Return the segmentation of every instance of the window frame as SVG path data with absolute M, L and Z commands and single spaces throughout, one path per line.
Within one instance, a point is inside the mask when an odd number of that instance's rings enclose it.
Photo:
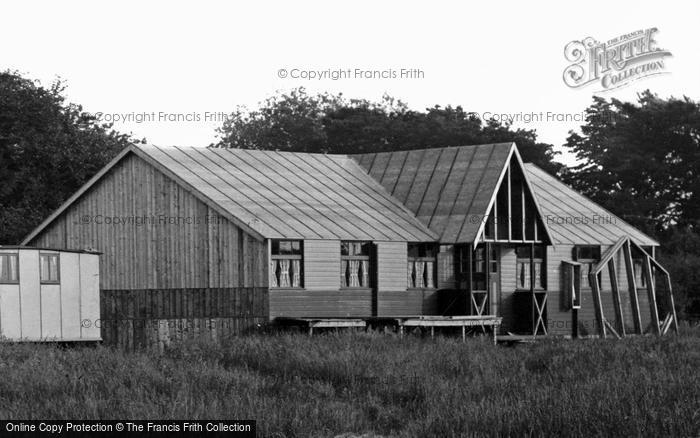
M 475 248 L 471 249 L 471 281 L 470 290 L 473 292 L 486 292 L 488 289 L 488 277 L 490 264 L 489 263 L 489 257 L 486 244 L 484 243 L 479 243 Z M 474 287 L 479 284 L 478 283 L 483 281 L 483 288 Z M 480 270 L 476 269 L 480 265 Z
M 45 285 L 51 285 L 60 284 L 61 279 L 60 274 L 60 253 L 43 253 L 39 252 L 39 270 L 40 284 Z M 43 260 L 45 257 L 49 257 L 48 268 L 49 279 L 44 279 L 42 265 L 43 267 Z M 51 267 L 52 265 L 50 261 L 51 258 L 56 258 L 56 275 L 54 280 L 51 275 Z
M 373 278 L 372 255 L 374 245 L 372 241 L 344 240 L 340 242 L 340 284 L 339 286 L 341 290 L 353 289 L 354 290 L 363 290 L 372 289 L 373 285 Z M 360 261 L 359 267 L 366 266 L 366 275 L 368 284 L 364 285 L 362 283 L 365 276 L 358 273 L 359 286 L 349 286 L 347 276 L 348 271 L 345 270 L 346 262 L 349 270 L 349 261 Z M 367 244 L 368 254 L 351 254 L 343 255 L 343 246 L 347 243 L 349 248 L 355 248 L 355 244 L 360 244 L 360 247 Z M 363 266 L 363 262 L 367 262 Z
M 515 245 L 516 265 L 516 291 L 547 291 L 547 256 L 546 245 Z M 527 275 L 528 283 L 527 287 L 520 285 L 519 276 L 519 265 L 527 262 Z M 524 247 L 528 252 L 528 257 L 520 257 L 517 250 Z M 537 277 L 537 273 L 535 265 L 539 263 L 540 267 L 539 277 Z M 542 251 L 541 257 L 535 256 L 538 248 Z M 535 278 L 539 278 L 540 286 L 535 282 Z
M 304 256 L 304 241 L 300 239 L 271 239 L 270 248 L 270 263 L 274 265 L 274 272 L 271 265 L 269 276 L 270 281 L 274 275 L 276 284 L 274 287 L 271 282 L 268 286 L 270 289 L 279 290 L 289 290 L 287 289 L 299 290 L 304 289 L 305 281 Z M 293 286 L 293 273 L 290 277 L 290 286 L 280 286 L 281 278 L 277 278 L 277 260 L 288 260 L 290 261 L 299 260 L 299 278 L 299 286 Z M 273 253 L 274 243 L 278 244 L 282 242 L 299 242 L 299 254 L 277 254 Z M 293 262 L 290 266 L 290 270 L 293 266 Z
M 580 283 L 580 291 L 589 291 L 592 289 L 592 285 L 590 281 L 589 275 L 594 265 L 600 262 L 602 251 L 601 245 L 575 245 L 573 249 L 573 259 L 581 265 L 580 276 L 581 274 Z M 594 249 L 597 253 L 598 258 L 584 258 L 580 257 L 580 249 L 587 248 Z M 602 284 L 602 271 L 598 275 L 598 282 Z
M 407 243 L 407 290 L 437 290 L 437 262 L 440 249 L 440 245 L 430 242 L 419 242 L 415 243 Z M 427 278 L 428 279 L 425 269 L 426 265 L 423 266 L 423 281 L 425 282 L 423 286 L 417 286 L 414 278 L 415 266 L 416 261 L 424 263 L 432 262 L 432 286 L 428 286 Z M 412 247 L 417 249 L 418 256 L 410 256 Z M 432 251 L 433 256 L 423 255 L 421 257 L 421 252 L 427 255 L 429 247 Z M 413 269 L 409 272 L 408 268 L 410 263 Z
M 12 280 L 10 275 L 8 275 L 8 279 L 4 280 L 0 277 L 0 284 L 4 284 L 13 285 L 20 283 L 19 255 L 18 253 L 4 252 L 0 254 L 0 264 L 4 263 L 3 259 L 7 260 L 6 268 L 8 273 L 11 271 L 10 267 L 12 266 L 10 262 L 10 258 L 15 258 L 15 263 L 14 265 L 15 269 L 15 280 Z

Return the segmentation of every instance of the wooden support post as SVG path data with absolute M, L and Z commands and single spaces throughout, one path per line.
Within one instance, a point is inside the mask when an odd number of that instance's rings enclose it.
M 521 197 L 521 216 L 522 236 L 522 240 L 525 241 L 526 239 L 526 212 L 525 183 L 524 178 L 520 185 L 521 191 L 520 195 Z
M 670 276 L 667 272 L 665 276 L 666 282 L 666 286 L 668 294 L 668 304 L 670 307 L 669 311 L 672 316 L 672 323 L 675 333 L 678 333 L 678 327 L 677 318 L 674 299 L 672 291 L 672 286 Z
M 617 273 L 617 269 L 614 254 L 608 264 L 610 280 L 611 282 L 614 309 L 618 325 L 617 329 L 620 337 L 624 337 L 626 334 L 620 294 Z
M 498 190 L 496 193 L 496 197 L 493 203 L 492 215 L 493 221 L 493 237 L 494 241 L 498 241 L 498 204 Z
M 643 330 L 636 283 L 634 272 L 634 267 L 631 252 L 631 242 L 628 240 L 623 247 L 625 265 L 629 292 L 633 316 L 632 314 L 636 334 L 642 334 Z
M 532 302 L 532 318 L 533 336 L 537 335 L 539 325 L 538 314 L 539 307 L 536 296 L 534 286 L 535 280 L 534 257 L 534 243 L 530 243 L 530 261 L 529 265 L 530 269 L 529 277 L 530 275 L 530 291 Z
M 649 306 L 650 308 L 651 320 L 654 331 L 657 335 L 661 335 L 656 297 L 655 284 L 651 268 L 650 256 L 646 255 L 644 257 L 644 269 L 647 282 L 647 287 Z
M 596 321 L 599 327 L 599 333 L 602 339 L 606 339 L 606 328 L 603 311 L 600 290 L 600 286 L 596 272 L 592 272 L 589 276 L 589 281 L 591 282 L 592 288 L 593 301 L 595 313 Z
M 309 329 L 308 332 L 309 336 L 312 336 L 313 334 L 313 326 L 311 325 L 309 325 Z
M 470 308 L 469 315 L 474 315 L 475 310 L 472 306 L 473 300 L 473 272 L 472 274 L 473 266 L 472 268 L 473 260 L 473 255 L 474 249 L 472 245 L 468 245 L 464 248 L 467 253 L 468 262 L 467 283 L 467 288 L 469 296 L 469 303 L 467 304 Z
M 512 225 L 513 227 L 512 218 L 512 205 L 511 182 L 511 168 L 509 163 L 507 167 L 507 176 L 506 174 L 507 182 L 507 210 L 508 232 L 508 240 L 512 240 Z
M 466 342 L 466 326 L 463 325 L 462 328 L 462 338 L 463 342 Z
M 431 336 L 431 338 L 434 338 L 434 326 L 431 326 L 430 330 Z

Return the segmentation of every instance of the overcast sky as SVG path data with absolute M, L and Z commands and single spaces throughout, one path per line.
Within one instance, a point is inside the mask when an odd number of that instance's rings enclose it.
M 46 84 L 58 75 L 68 82 L 67 97 L 90 112 L 107 114 L 154 113 L 189 115 L 191 122 L 163 121 L 116 123 L 115 128 L 156 144 L 205 146 L 214 141 L 218 120 L 205 120 L 207 113 L 230 112 L 238 105 L 252 106 L 278 91 L 304 86 L 311 91 L 341 92 L 347 96 L 378 100 L 385 92 L 419 110 L 432 105 L 460 105 L 479 114 L 557 113 L 578 115 L 590 104 L 593 94 L 630 100 L 647 88 L 663 96 L 687 96 L 700 101 L 700 35 L 697 31 L 700 2 L 643 1 L 617 2 L 545 2 L 529 5 L 517 1 L 443 2 L 370 1 L 336 2 L 187 2 L 125 1 L 109 3 L 91 2 L 8 2 L 3 5 L 0 32 L 0 68 L 17 70 Z M 565 85 L 561 77 L 568 64 L 563 51 L 568 42 L 590 37 L 602 42 L 638 30 L 656 27 L 656 45 L 673 53 L 663 61 L 666 73 L 641 79 L 623 88 L 601 93 L 599 83 L 573 90 Z M 402 68 L 422 70 L 422 78 L 363 79 L 354 77 L 336 80 L 291 78 L 292 72 L 323 70 L 393 70 L 399 75 Z M 536 129 L 541 140 L 558 146 L 564 143 L 568 131 L 581 123 L 538 120 L 514 125 Z M 286 69 L 287 77 L 281 78 L 280 69 Z

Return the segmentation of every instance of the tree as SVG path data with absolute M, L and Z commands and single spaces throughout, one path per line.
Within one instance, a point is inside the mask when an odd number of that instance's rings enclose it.
M 131 142 L 130 137 L 112 130 L 110 125 L 100 124 L 95 117 L 82 111 L 81 106 L 65 102 L 63 94 L 65 87 L 59 79 L 46 89 L 37 82 L 24 78 L 15 72 L 0 72 L 0 244 L 17 243 L 120 151 Z
M 478 117 L 464 111 L 462 107 L 436 106 L 422 112 L 412 110 L 403 102 L 385 95 L 378 103 L 362 99 L 347 99 L 340 95 L 323 94 L 308 95 L 303 87 L 286 94 L 279 94 L 261 103 L 258 109 L 250 111 L 245 108 L 237 108 L 232 117 L 218 129 L 219 141 L 212 147 L 223 147 L 349 154 L 515 141 L 518 145 L 525 161 L 533 162 L 553 174 L 560 170 L 561 165 L 553 161 L 556 155 L 551 145 L 537 142 L 535 131 L 513 128 L 493 121 L 484 125 Z
M 659 231 L 674 224 L 696 228 L 700 217 L 700 105 L 689 99 L 662 99 L 648 91 L 638 95 L 637 104 L 595 97 L 594 102 L 586 111 L 586 124 L 581 127 L 581 134 L 570 132 L 566 146 L 574 151 L 581 164 L 572 168 L 564 176 L 574 187 L 632 223 L 646 229 Z
M 700 158 L 700 104 L 686 97 L 662 99 L 647 90 L 639 95 L 636 103 L 596 97 L 593 103 L 586 111 L 586 124 L 581 127 L 581 134 L 571 132 L 566 142 L 582 163 L 563 173 L 564 178 L 577 189 L 623 218 L 657 238 L 662 244 L 659 254 L 660 262 L 670 271 L 677 306 L 680 314 L 700 314 L 700 277 L 697 272 L 700 261 Z

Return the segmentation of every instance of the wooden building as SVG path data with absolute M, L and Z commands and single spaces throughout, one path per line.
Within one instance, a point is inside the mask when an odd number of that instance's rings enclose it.
M 205 330 L 210 336 L 244 332 L 279 317 L 360 318 L 429 315 L 502 315 L 501 332 L 582 335 L 627 325 L 640 332 L 654 319 L 640 289 L 647 273 L 656 281 L 653 252 L 658 243 L 534 166 L 523 164 L 515 144 L 507 143 L 351 156 L 175 147 L 133 146 L 125 150 L 27 237 L 23 244 L 73 249 L 95 248 L 103 253 L 100 272 L 102 336 L 108 342 L 132 347 Z M 603 271 L 597 289 L 587 279 L 601 261 L 623 267 L 630 252 L 632 273 L 614 268 L 615 285 Z M 648 317 L 637 326 L 634 317 L 640 312 Z
M 22 341 L 100 341 L 99 274 L 99 254 L 88 251 L 74 251 L 18 246 L 0 246 L 0 336 L 1 340 Z

